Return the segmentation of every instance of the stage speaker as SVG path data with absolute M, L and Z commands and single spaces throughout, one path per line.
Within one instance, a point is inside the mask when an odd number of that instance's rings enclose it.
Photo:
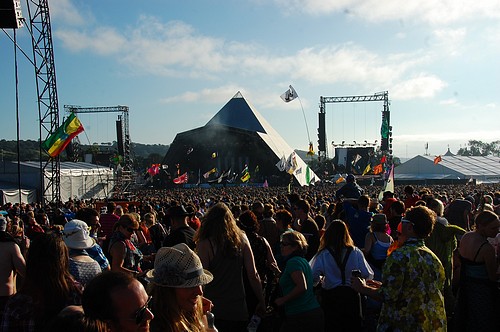
M 117 139 L 117 143 L 118 153 L 120 156 L 124 156 L 124 144 L 123 129 L 123 125 L 121 120 L 117 120 L 116 123 Z
M 10 28 L 17 29 L 23 26 L 21 6 L 20 0 L 0 0 L 0 28 Z

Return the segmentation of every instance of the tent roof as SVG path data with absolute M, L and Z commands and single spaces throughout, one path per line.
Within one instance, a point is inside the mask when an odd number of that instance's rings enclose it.
M 215 129 L 222 126 L 246 131 L 257 134 L 263 140 L 276 156 L 276 162 L 283 157 L 288 158 L 294 151 L 264 118 L 260 113 L 256 111 L 252 105 L 244 98 L 242 94 L 238 91 L 219 111 L 212 119 L 210 119 L 204 127 L 192 130 L 207 130 Z M 308 165 L 296 154 L 296 159 L 298 166 L 293 175 L 302 186 L 307 185 L 306 176 Z M 311 182 L 320 182 L 319 178 L 312 170 L 308 170 Z
M 500 157 L 488 156 L 459 156 L 455 155 L 451 156 L 447 155 L 441 156 L 442 160 L 438 164 L 434 164 L 434 156 L 424 156 L 420 155 L 411 159 L 395 168 L 395 179 L 442 179 L 446 178 L 451 179 L 468 179 L 472 178 L 484 182 L 500 182 Z

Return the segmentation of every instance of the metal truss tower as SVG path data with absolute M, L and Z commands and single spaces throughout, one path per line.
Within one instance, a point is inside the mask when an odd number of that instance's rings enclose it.
M 66 112 L 81 113 L 121 113 L 118 117 L 118 125 L 123 132 L 122 136 L 119 130 L 117 142 L 120 142 L 123 138 L 123 160 L 124 162 L 123 169 L 117 177 L 117 182 L 115 188 L 115 192 L 119 195 L 124 194 L 133 182 L 133 161 L 131 147 L 131 143 L 129 127 L 129 106 L 116 106 L 94 107 L 84 107 L 72 105 L 64 105 Z
M 325 119 L 326 112 L 325 107 L 327 103 L 345 103 L 360 102 L 383 101 L 384 103 L 382 114 L 382 122 L 386 124 L 389 136 L 385 137 L 382 133 L 382 142 L 381 151 L 389 151 L 389 156 L 392 156 L 392 148 L 390 148 L 392 140 L 390 137 L 392 128 L 390 125 L 390 117 L 388 91 L 382 92 L 373 94 L 375 95 L 353 96 L 327 97 L 320 96 L 319 124 L 318 129 L 318 141 L 319 145 L 318 150 L 318 156 L 326 158 L 328 155 Z M 385 141 L 387 145 L 384 144 Z
M 42 142 L 55 132 L 59 126 L 59 112 L 54 55 L 49 11 L 48 0 L 26 0 L 30 22 L 27 26 L 32 38 L 33 58 L 35 70 L 38 104 L 40 136 L 40 164 L 42 196 L 42 200 L 44 205 L 48 203 L 59 203 L 61 199 L 60 190 L 60 157 L 50 158 L 46 162 L 42 160 Z

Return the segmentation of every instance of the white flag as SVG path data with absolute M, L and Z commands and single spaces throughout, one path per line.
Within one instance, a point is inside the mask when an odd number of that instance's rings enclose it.
M 283 156 L 278 162 L 276 165 L 277 167 L 280 171 L 284 171 L 286 170 L 286 166 L 287 162 L 285 156 Z
M 288 90 L 285 92 L 280 96 L 283 101 L 287 103 L 291 101 L 292 101 L 298 97 L 298 95 L 294 88 L 290 85 Z

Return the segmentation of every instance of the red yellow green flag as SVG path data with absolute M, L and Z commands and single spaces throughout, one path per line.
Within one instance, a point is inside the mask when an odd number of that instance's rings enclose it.
M 84 130 L 83 126 L 79 120 L 74 113 L 71 113 L 69 117 L 65 121 L 49 138 L 42 143 L 42 146 L 47 152 L 51 157 L 56 157 L 64 150 L 71 140 Z

